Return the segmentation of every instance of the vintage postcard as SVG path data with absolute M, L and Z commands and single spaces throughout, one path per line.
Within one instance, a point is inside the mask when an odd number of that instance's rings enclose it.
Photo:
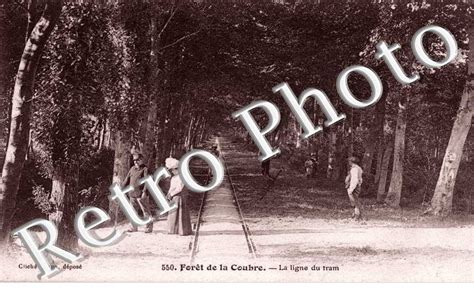
M 209 0 L 7 0 L 0 2 L 0 165 L 2 169 L 0 184 L 0 282 L 474 282 L 474 132 L 474 1 L 437 1 Z

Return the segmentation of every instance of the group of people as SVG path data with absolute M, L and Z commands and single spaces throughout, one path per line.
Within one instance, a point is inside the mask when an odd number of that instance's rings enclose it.
M 171 204 L 177 207 L 177 208 L 169 212 L 167 218 L 167 228 L 168 234 L 178 234 L 184 236 L 193 234 L 192 229 L 190 213 L 182 194 L 184 188 L 184 184 L 181 179 L 178 172 L 179 160 L 170 157 L 165 160 L 165 165 L 172 175 L 168 192 L 167 197 Z M 129 193 L 130 201 L 135 207 L 139 207 L 145 217 L 149 216 L 153 217 L 152 206 L 151 201 L 144 186 L 138 182 L 149 174 L 141 154 L 133 154 L 133 160 L 134 164 L 130 169 L 122 184 L 123 187 L 130 185 L 135 189 Z M 345 180 L 345 185 L 350 203 L 354 210 L 352 217 L 357 220 L 362 220 L 362 214 L 359 198 L 361 190 L 363 169 L 358 165 L 359 161 L 357 157 L 348 158 L 349 170 Z M 316 169 L 317 162 L 314 155 L 312 154 L 309 162 L 305 162 L 306 174 L 307 177 L 313 177 Z M 262 175 L 269 175 L 269 159 L 268 163 L 262 164 Z M 153 220 L 145 227 L 145 233 L 151 233 L 153 230 Z M 132 225 L 127 232 L 137 232 L 138 228 Z
M 177 208 L 169 212 L 167 218 L 167 222 L 168 234 L 191 235 L 192 231 L 190 213 L 183 196 L 184 184 L 181 179 L 178 172 L 179 160 L 170 157 L 165 160 L 165 167 L 169 170 L 172 175 L 168 192 L 167 193 L 167 198 L 170 202 L 170 206 L 176 206 Z M 146 189 L 139 183 L 140 179 L 148 176 L 148 169 L 144 163 L 143 154 L 133 154 L 133 160 L 134 164 L 130 169 L 121 186 L 124 187 L 130 185 L 135 189 L 129 193 L 130 201 L 135 207 L 139 207 L 145 217 L 149 216 L 153 217 L 153 206 Z M 153 230 L 153 220 L 145 227 L 145 233 L 151 233 Z M 126 232 L 137 232 L 138 228 L 133 225 Z

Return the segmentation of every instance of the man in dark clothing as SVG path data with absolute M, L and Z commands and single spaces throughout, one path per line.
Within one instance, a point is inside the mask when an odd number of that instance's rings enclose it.
M 316 155 L 315 153 L 311 153 L 311 157 L 307 160 L 305 162 L 305 173 L 307 178 L 314 178 L 315 176 L 316 169 L 317 165 Z
M 220 151 L 219 153 L 218 147 L 217 145 L 213 145 L 212 148 L 212 153 L 217 157 L 221 156 L 220 155 Z
M 140 154 L 134 154 L 133 157 L 134 166 L 131 167 L 127 175 L 122 184 L 122 187 L 125 187 L 129 185 L 133 187 L 133 191 L 128 193 L 130 201 L 133 206 L 139 206 L 143 213 L 143 217 L 153 216 L 146 191 L 144 188 L 144 185 L 140 185 L 139 182 L 140 180 L 148 175 L 148 170 L 143 161 L 143 156 Z M 153 221 L 152 221 L 146 225 L 145 233 L 151 233 L 153 229 Z M 136 232 L 138 231 L 137 227 L 132 224 L 130 229 L 126 232 Z
M 268 159 L 264 161 L 261 164 L 262 170 L 262 174 L 263 176 L 267 176 L 270 177 L 270 159 Z

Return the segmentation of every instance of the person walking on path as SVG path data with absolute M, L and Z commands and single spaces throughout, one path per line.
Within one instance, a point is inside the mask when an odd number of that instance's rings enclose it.
M 358 164 L 359 162 L 357 157 L 350 157 L 348 160 L 349 166 L 350 168 L 347 176 L 345 180 L 345 184 L 351 205 L 354 207 L 354 214 L 351 216 L 357 220 L 361 220 L 362 218 L 361 205 L 359 200 L 359 196 L 361 191 L 362 179 L 363 170 Z
M 262 175 L 265 176 L 270 177 L 270 159 L 268 159 L 261 162 L 262 171 Z
M 212 148 L 212 154 L 216 156 L 216 157 L 220 157 L 220 154 L 217 143 L 216 145 L 213 145 Z
M 307 178 L 314 178 L 316 170 L 317 165 L 316 154 L 312 152 L 310 158 L 305 161 L 305 174 Z
M 192 234 L 192 229 L 190 217 L 190 213 L 185 201 L 183 199 L 182 193 L 184 185 L 178 173 L 179 160 L 172 158 L 167 158 L 165 161 L 165 166 L 170 170 L 173 175 L 170 182 L 170 186 L 169 190 L 167 194 L 167 199 L 170 200 L 170 206 L 176 206 L 176 208 L 168 213 L 168 217 L 167 221 L 168 225 L 168 234 L 178 234 L 184 236 Z
M 134 165 L 130 169 L 127 175 L 122 184 L 122 187 L 125 187 L 129 185 L 133 187 L 133 191 L 129 192 L 129 196 L 132 206 L 139 206 L 143 213 L 144 217 L 153 216 L 153 215 L 148 198 L 147 193 L 143 185 L 140 185 L 139 181 L 148 175 L 148 170 L 143 161 L 143 154 L 134 154 L 133 159 Z M 151 233 L 153 230 L 153 221 L 152 221 L 146 225 L 145 233 Z M 126 232 L 137 232 L 138 228 L 131 223 L 131 227 Z

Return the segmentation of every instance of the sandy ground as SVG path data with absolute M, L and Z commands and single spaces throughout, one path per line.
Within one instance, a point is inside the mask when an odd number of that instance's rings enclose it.
M 402 282 L 424 281 L 445 282 L 474 280 L 474 242 L 471 227 L 455 228 L 411 228 L 373 227 L 349 221 L 332 222 L 287 218 L 276 220 L 268 220 L 249 223 L 258 256 L 255 260 L 246 256 L 206 252 L 206 257 L 197 259 L 194 263 L 194 270 L 181 270 L 181 263 L 189 267 L 191 237 L 168 235 L 165 231 L 165 221 L 155 222 L 155 232 L 151 234 L 141 232 L 129 234 L 118 244 L 106 248 L 92 249 L 82 245 L 80 252 L 86 257 L 82 262 L 74 264 L 82 269 L 67 270 L 46 281 L 151 281 L 155 282 L 188 281 L 278 281 L 355 282 L 362 281 L 375 282 L 379 281 Z M 0 276 L 4 281 L 36 281 L 37 269 L 23 269 L 33 260 L 18 246 L 8 255 L 2 257 Z M 261 266 L 262 271 L 245 271 L 231 270 L 233 266 Z M 219 269 L 225 265 L 229 270 L 205 270 L 214 266 Z M 98 234 L 105 235 L 109 229 L 99 229 Z M 291 270 L 291 265 L 299 266 L 300 271 Z M 118 229 L 125 230 L 127 225 L 122 225 Z M 63 265 L 58 259 L 57 263 L 62 269 Z M 162 270 L 171 268 L 172 264 L 176 270 Z
M 285 159 L 281 158 L 272 164 L 272 172 L 284 169 L 274 183 L 259 175 L 259 165 L 254 154 L 233 149 L 231 143 L 227 142 L 227 157 L 229 169 L 257 252 L 257 258 L 251 259 L 246 250 L 232 251 L 215 251 L 223 248 L 223 239 L 231 250 L 241 233 L 236 232 L 234 237 L 225 238 L 219 229 L 208 230 L 205 234 L 206 242 L 201 255 L 190 265 L 192 236 L 167 235 L 165 219 L 155 222 L 155 231 L 151 234 L 145 234 L 142 229 L 137 233 L 123 233 L 127 236 L 113 247 L 91 248 L 81 244 L 80 253 L 86 257 L 82 262 L 73 264 L 81 269 L 67 270 L 50 279 L 43 280 L 50 282 L 62 281 L 125 282 L 131 281 L 162 282 L 254 282 L 259 281 L 274 282 L 421 282 L 474 282 L 474 243 L 473 232 L 474 222 L 472 216 L 453 217 L 447 220 L 440 221 L 420 216 L 420 210 L 393 210 L 386 207 L 369 205 L 369 199 L 364 199 L 367 221 L 357 222 L 348 218 L 351 212 L 342 189 L 303 179 L 302 174 L 285 168 Z M 32 260 L 18 242 L 1 257 L 0 279 L 4 281 L 37 281 L 38 269 L 24 269 Z M 192 221 L 196 222 L 200 196 L 190 197 Z M 97 231 L 100 236 L 105 236 L 112 229 L 104 228 Z M 128 224 L 122 224 L 117 229 L 125 231 Z M 64 264 L 59 259 L 56 264 L 62 269 Z

